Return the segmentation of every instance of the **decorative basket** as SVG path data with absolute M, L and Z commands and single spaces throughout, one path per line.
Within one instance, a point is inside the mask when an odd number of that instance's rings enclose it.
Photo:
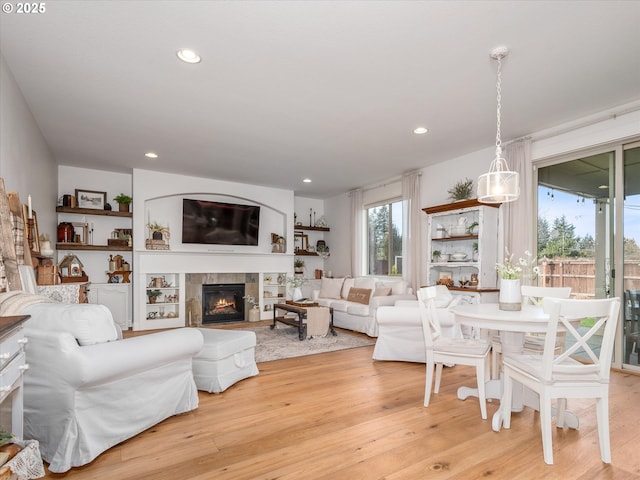
M 145 245 L 146 249 L 153 250 L 169 250 L 169 244 L 164 240 L 160 240 L 148 239 L 145 241 Z
M 26 480 L 40 478 L 44 477 L 45 473 L 44 468 L 39 449 L 39 443 L 35 440 L 28 440 L 24 441 L 13 441 L 24 449 L 0 468 L 0 480 Z
M 56 285 L 58 278 L 58 265 L 39 265 L 37 269 L 37 285 Z M 2 480 L 1 476 L 0 480 Z
M 108 246 L 121 247 L 127 247 L 129 241 L 126 239 L 107 239 Z

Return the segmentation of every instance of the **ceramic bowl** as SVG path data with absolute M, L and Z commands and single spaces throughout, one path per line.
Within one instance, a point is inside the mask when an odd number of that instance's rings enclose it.
M 450 229 L 450 235 L 453 236 L 463 236 L 467 234 L 467 231 L 465 226 L 459 226 L 455 225 L 457 226 L 451 226 Z
M 467 254 L 459 252 L 457 252 L 452 254 L 451 253 L 450 259 L 456 261 L 461 261 L 466 259 L 467 255 Z

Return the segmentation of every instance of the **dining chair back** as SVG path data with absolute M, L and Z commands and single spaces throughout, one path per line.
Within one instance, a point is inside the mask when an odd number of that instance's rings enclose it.
M 417 294 L 419 301 L 419 306 L 426 351 L 426 371 L 424 405 L 428 407 L 430 400 L 432 384 L 434 383 L 434 369 L 435 371 L 435 382 L 433 390 L 437 395 L 439 389 L 443 365 L 462 365 L 475 366 L 478 389 L 478 396 L 482 418 L 487 419 L 485 384 L 488 379 L 490 344 L 485 340 L 443 337 L 441 331 L 436 310 L 435 299 L 437 295 L 436 287 L 423 287 L 418 290 Z
M 571 287 L 550 287 L 523 285 L 521 287 L 522 305 L 541 305 L 542 299 L 546 297 L 559 298 L 569 298 L 571 293 Z M 532 354 L 537 354 L 541 353 L 543 348 L 545 335 L 540 333 L 527 333 L 524 338 L 523 351 Z M 497 333 L 492 336 L 492 378 L 499 378 L 499 373 L 502 349 L 499 334 Z M 561 351 L 564 344 L 564 333 L 557 336 L 557 350 Z
M 552 410 L 551 399 L 558 398 L 556 427 L 564 427 L 564 414 L 567 398 L 595 398 L 599 440 L 602 462 L 611 463 L 608 409 L 609 376 L 616 330 L 620 308 L 620 298 L 580 300 L 545 297 L 543 301 L 543 307 L 549 318 L 542 355 L 508 354 L 503 355 L 503 367 L 504 383 L 503 400 L 505 407 L 504 428 L 510 428 L 511 404 L 514 379 L 534 391 L 540 396 L 540 419 L 544 459 L 547 464 L 553 464 L 552 436 L 551 432 Z M 556 335 L 563 330 L 574 342 L 560 354 L 556 354 Z M 576 354 L 580 355 L 581 362 L 573 358 Z M 601 337 L 601 341 L 594 341 L 596 337 Z
M 542 303 L 542 299 L 546 297 L 559 298 L 569 298 L 571 293 L 571 287 L 554 287 L 534 286 L 525 285 L 521 286 L 522 304 L 539 305 Z

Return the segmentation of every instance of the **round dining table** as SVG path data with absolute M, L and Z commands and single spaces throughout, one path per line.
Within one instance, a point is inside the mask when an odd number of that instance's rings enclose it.
M 472 326 L 480 332 L 480 336 L 490 341 L 491 329 L 499 332 L 502 354 L 523 352 L 525 333 L 546 333 L 549 317 L 543 310 L 541 306 L 533 305 L 523 305 L 521 310 L 514 311 L 500 310 L 499 303 L 459 304 L 451 309 L 456 322 L 462 325 Z M 521 412 L 525 406 L 539 411 L 539 398 L 535 393 L 514 382 L 511 412 Z M 502 378 L 487 380 L 486 385 L 486 399 L 502 399 Z M 492 419 L 492 428 L 495 432 L 500 430 L 503 420 L 503 409 L 507 407 L 502 402 Z M 463 386 L 459 388 L 457 394 L 459 399 L 463 400 L 470 396 L 478 396 L 477 389 Z M 578 417 L 573 412 L 565 411 L 565 427 L 578 428 Z

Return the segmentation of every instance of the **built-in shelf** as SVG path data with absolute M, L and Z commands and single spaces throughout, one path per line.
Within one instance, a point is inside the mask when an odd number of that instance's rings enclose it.
M 120 252 L 132 251 L 132 247 L 128 246 L 121 246 L 99 245 L 88 245 L 76 243 L 56 243 L 56 250 L 63 250 L 104 251 L 122 251 Z
M 466 208 L 484 206 L 496 208 L 499 208 L 501 204 L 487 204 L 479 202 L 476 197 L 475 199 L 462 200 L 451 203 L 439 205 L 431 207 L 421 209 L 428 215 L 436 213 L 449 212 L 454 210 L 458 210 Z
M 307 226 L 295 225 L 293 230 L 308 231 L 322 231 L 326 232 L 330 231 L 330 227 L 321 227 Z
M 301 250 L 297 250 L 299 251 L 294 252 L 295 256 L 318 256 L 318 253 L 316 252 L 312 252 Z
M 123 217 L 132 218 L 132 212 L 124 212 L 108 210 L 104 210 L 81 208 L 75 208 L 59 206 L 55 208 L 57 213 L 64 213 L 84 215 L 93 215 L 104 216 Z
M 434 242 L 444 242 L 460 240 L 478 239 L 478 235 L 464 235 L 462 236 L 456 236 L 441 238 L 432 238 L 433 243 Z

